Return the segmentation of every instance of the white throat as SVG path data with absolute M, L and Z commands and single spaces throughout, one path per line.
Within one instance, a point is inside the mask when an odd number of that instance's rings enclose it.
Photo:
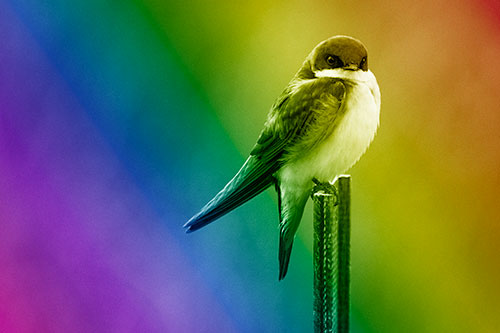
M 376 132 L 379 123 L 380 101 L 380 92 L 375 77 L 371 71 L 351 71 L 340 69 L 329 69 L 315 72 L 316 78 L 329 77 L 352 82 L 352 88 L 344 102 L 344 108 L 348 110 L 332 134 L 301 159 L 289 164 L 279 171 L 279 178 L 282 183 L 295 183 L 310 184 L 310 179 L 314 177 L 322 181 L 333 181 L 336 176 L 347 171 L 360 157 L 365 151 L 371 142 Z
M 380 107 L 380 91 L 375 77 L 373 73 L 369 70 L 365 71 L 361 70 L 351 71 L 353 70 L 347 70 L 340 68 L 334 69 L 326 69 L 314 71 L 314 75 L 318 78 L 325 77 L 336 78 L 344 80 L 353 81 L 354 83 L 367 85 L 369 87 L 372 94 L 379 109 Z

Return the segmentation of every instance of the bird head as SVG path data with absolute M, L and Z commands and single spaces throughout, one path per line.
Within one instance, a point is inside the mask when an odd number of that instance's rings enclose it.
M 299 79 L 311 79 L 315 77 L 315 72 L 331 69 L 341 69 L 351 71 L 356 71 L 360 70 L 364 71 L 368 71 L 367 55 L 367 51 L 364 45 L 358 40 L 354 38 L 346 36 L 334 36 L 318 44 L 307 57 L 302 67 L 296 75 Z

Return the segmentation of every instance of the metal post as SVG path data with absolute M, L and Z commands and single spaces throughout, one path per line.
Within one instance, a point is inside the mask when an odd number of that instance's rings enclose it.
M 335 333 L 345 333 L 349 331 L 349 296 L 350 274 L 350 176 L 339 176 L 333 184 L 317 182 L 313 192 L 314 210 L 314 242 L 313 246 L 314 256 L 314 333 L 320 333 L 330 332 Z

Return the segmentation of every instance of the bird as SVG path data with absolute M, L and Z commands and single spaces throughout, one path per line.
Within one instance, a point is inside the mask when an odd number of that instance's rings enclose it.
M 218 194 L 184 225 L 187 233 L 200 229 L 251 199 L 274 184 L 278 198 L 279 230 L 279 273 L 278 280 L 282 280 L 287 274 L 294 238 L 302 217 L 305 205 L 314 187 L 314 181 L 325 183 L 334 181 L 337 176 L 345 172 L 356 163 L 365 152 L 372 141 L 378 129 L 381 99 L 379 86 L 374 75 L 368 68 L 368 56 L 366 47 L 356 38 L 341 35 L 331 37 L 319 43 L 308 55 L 300 68 L 271 107 L 263 128 L 247 159 L 237 173 Z

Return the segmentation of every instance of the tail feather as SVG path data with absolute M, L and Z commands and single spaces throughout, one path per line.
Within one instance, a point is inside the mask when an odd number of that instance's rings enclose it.
M 279 280 L 283 280 L 287 273 L 295 235 L 299 225 L 310 190 L 306 187 L 300 190 L 287 188 L 283 188 L 281 183 L 278 194 L 281 199 L 279 201 L 280 223 L 279 259 Z
M 250 156 L 238 172 L 228 184 L 209 202 L 202 208 L 200 212 L 191 218 L 184 226 L 187 232 L 191 232 L 199 229 L 219 218 L 249 200 L 263 191 L 274 182 L 273 174 L 277 168 L 272 165 L 267 165 L 261 162 L 255 156 Z
M 280 237 L 279 246 L 279 280 L 283 280 L 287 274 L 290 258 L 293 245 L 293 238 L 288 245 L 284 238 Z

